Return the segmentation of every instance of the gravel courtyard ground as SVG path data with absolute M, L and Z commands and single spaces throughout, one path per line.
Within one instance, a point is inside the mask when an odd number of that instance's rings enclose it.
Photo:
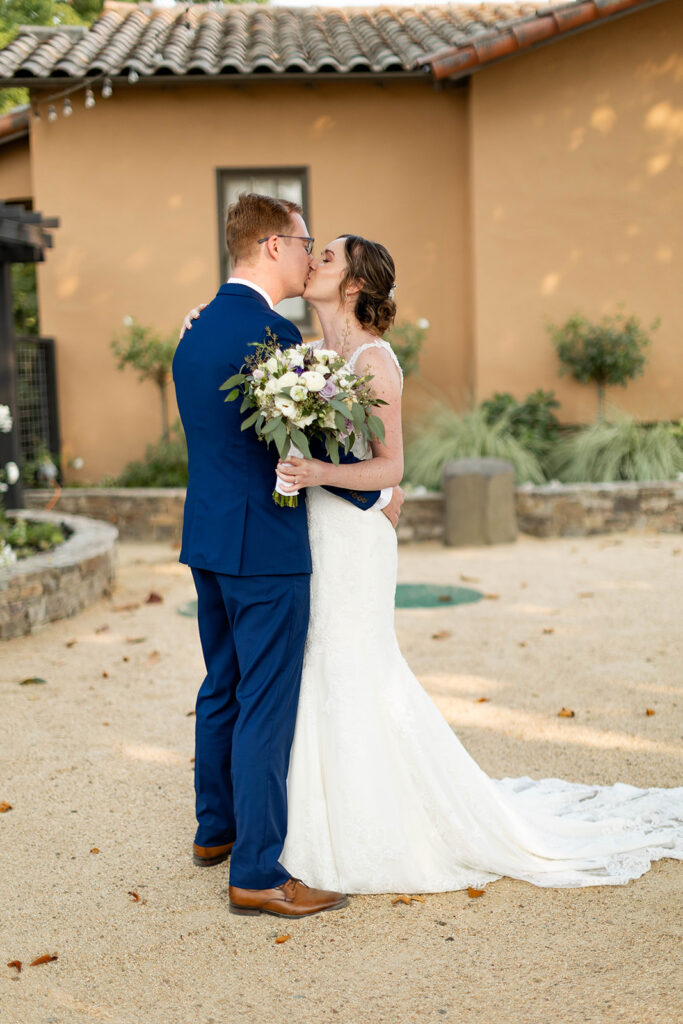
M 394 905 L 388 896 L 354 897 L 345 910 L 289 924 L 273 917 L 241 918 L 227 914 L 228 868 L 195 869 L 189 856 L 194 827 L 192 795 L 193 703 L 203 673 L 195 620 L 176 613 L 194 594 L 191 578 L 169 546 L 123 544 L 115 593 L 83 614 L 1 646 L 0 799 L 12 807 L 0 816 L 0 1021 L 4 1024 L 288 1024 L 389 1024 L 445 1022 L 468 1024 L 672 1024 L 681 1018 L 681 864 L 666 859 L 628 886 L 553 891 L 506 879 L 490 885 L 479 899 L 460 891 Z M 681 536 L 623 535 L 605 538 L 541 541 L 528 538 L 496 548 L 450 550 L 431 544 L 401 548 L 400 579 L 473 586 L 490 596 L 476 604 L 396 612 L 399 640 L 412 668 L 474 757 L 490 775 L 561 776 L 575 781 L 665 786 L 681 785 L 681 716 L 683 556 Z M 53 962 L 28 966 L 42 954 L 57 954 Z M 19 684 L 36 675 L 46 683 Z M 152 591 L 164 600 L 144 603 Z M 22 973 L 6 963 L 22 960 Z M 576 716 L 557 717 L 564 706 Z

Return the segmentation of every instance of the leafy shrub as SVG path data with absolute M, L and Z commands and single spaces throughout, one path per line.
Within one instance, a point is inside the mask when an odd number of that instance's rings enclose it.
M 441 490 L 443 467 L 451 459 L 474 457 L 494 457 L 510 461 L 514 465 L 517 482 L 543 483 L 545 479 L 539 459 L 535 453 L 524 445 L 510 430 L 510 413 L 504 413 L 491 423 L 482 407 L 461 415 L 446 405 L 440 403 L 434 406 L 405 448 L 405 479 L 413 486 L 421 485 L 432 490 Z
M 645 352 L 650 343 L 649 335 L 642 327 L 636 316 L 627 316 L 621 309 L 616 315 L 604 317 L 595 324 L 576 312 L 561 326 L 549 324 L 547 328 L 552 338 L 561 364 L 560 374 L 569 373 L 580 383 L 596 383 L 598 396 L 598 420 L 603 418 L 605 386 L 621 384 L 624 388 L 629 380 L 642 373 L 646 359 Z M 659 325 L 659 320 L 655 320 L 649 328 L 653 332 Z
M 538 389 L 520 402 L 510 393 L 496 392 L 493 397 L 482 402 L 481 407 L 487 422 L 493 424 L 505 418 L 509 432 L 528 449 L 542 459 L 559 436 L 560 424 L 552 410 L 559 407 L 560 403 L 555 397 L 554 392 Z
M 63 528 L 57 524 L 46 522 L 32 522 L 22 518 L 9 518 L 0 511 L 0 550 L 6 543 L 11 548 L 18 559 L 24 558 L 37 553 L 47 551 L 64 542 L 66 538 Z
M 180 421 L 176 421 L 171 429 L 169 440 L 162 440 L 154 444 L 148 445 L 143 459 L 128 463 L 120 475 L 115 478 L 108 478 L 102 482 L 105 486 L 124 487 L 186 487 L 188 482 L 188 460 L 186 440 Z
M 388 334 L 386 338 L 390 343 L 397 357 L 404 375 L 407 376 L 417 371 L 420 352 L 426 338 L 426 333 L 429 327 L 429 323 L 424 317 L 415 322 L 405 321 L 395 325 Z
M 663 422 L 650 426 L 637 423 L 630 418 L 622 417 L 619 421 L 610 423 L 602 421 L 561 438 L 548 456 L 548 468 L 554 477 L 565 482 L 596 482 L 672 480 L 683 471 L 683 447 L 677 434 L 677 428 Z

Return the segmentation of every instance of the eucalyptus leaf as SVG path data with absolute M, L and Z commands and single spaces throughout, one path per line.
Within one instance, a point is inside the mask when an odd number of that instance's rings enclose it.
M 243 431 L 247 429 L 254 424 L 260 414 L 258 410 L 249 415 L 242 423 L 240 430 Z
M 280 415 L 269 420 L 265 425 L 263 429 L 263 433 L 267 436 L 273 434 L 276 429 L 282 424 L 282 419 Z
M 329 456 L 334 465 L 338 466 L 340 461 L 339 450 L 338 443 L 328 435 L 325 436 L 325 443 L 326 449 Z
M 274 432 L 273 435 L 280 457 L 284 459 L 287 453 L 289 445 L 289 437 L 284 423 L 280 420 L 277 428 Z
M 307 437 L 303 432 L 292 425 L 291 430 L 291 438 L 294 443 L 300 450 L 303 453 L 304 457 L 309 459 L 312 457 Z
M 229 378 L 220 386 L 219 390 L 226 390 L 236 386 L 241 383 L 245 380 L 245 375 L 241 373 L 237 373 Z
M 385 432 L 384 425 L 381 419 L 373 415 L 369 415 L 367 421 L 368 427 L 376 438 L 383 442 L 385 437 Z
M 225 402 L 231 402 L 236 400 L 240 394 L 239 389 L 235 389 L 228 394 L 225 399 Z

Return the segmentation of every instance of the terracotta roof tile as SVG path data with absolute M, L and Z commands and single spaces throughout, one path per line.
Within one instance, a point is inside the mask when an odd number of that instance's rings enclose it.
M 101 16 L 89 30 L 70 27 L 23 27 L 15 39 L 0 53 L 0 82 L 63 78 L 67 80 L 99 75 L 129 75 L 132 71 L 141 77 L 234 76 L 254 74 L 405 73 L 431 69 L 438 78 L 463 73 L 468 69 L 630 7 L 643 6 L 649 0 L 566 0 L 556 3 L 540 2 L 460 4 L 437 6 L 349 8 L 283 8 L 249 4 L 231 7 L 221 4 L 156 8 L 150 5 L 106 2 Z

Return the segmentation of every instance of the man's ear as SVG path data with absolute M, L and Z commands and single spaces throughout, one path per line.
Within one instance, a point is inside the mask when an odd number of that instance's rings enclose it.
M 279 258 L 280 246 L 280 240 L 277 235 L 271 235 L 265 243 L 263 244 L 268 254 L 272 259 L 276 260 Z

